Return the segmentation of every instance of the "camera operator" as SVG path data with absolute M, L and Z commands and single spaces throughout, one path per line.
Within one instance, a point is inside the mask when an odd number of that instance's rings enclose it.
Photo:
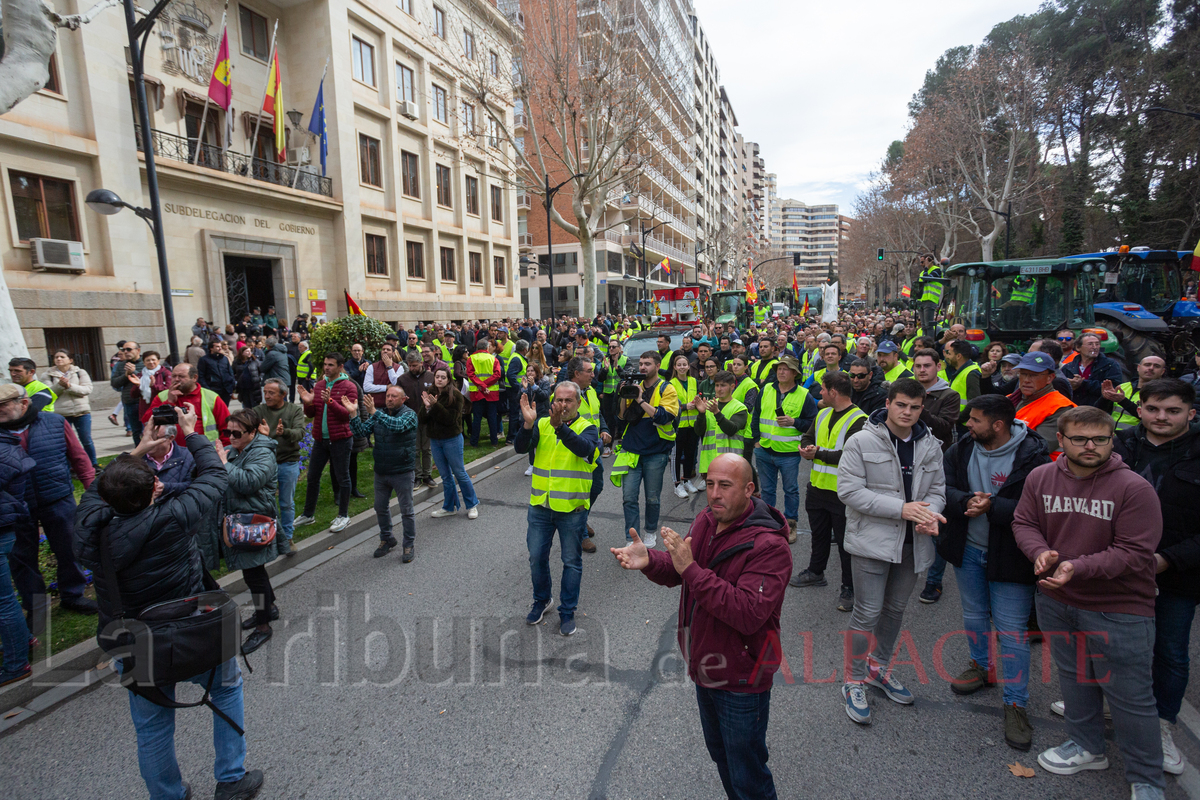
M 625 381 L 618 390 L 621 398 L 619 408 L 624 431 L 621 438 L 623 449 L 615 461 L 610 478 L 616 486 L 622 489 L 626 536 L 632 542 L 632 533 L 638 530 L 640 511 L 638 505 L 639 486 L 644 484 L 646 508 L 644 533 L 641 538 L 647 547 L 654 547 L 657 542 L 661 489 L 664 475 L 676 437 L 675 421 L 679 414 L 679 402 L 675 389 L 660 378 L 660 357 L 657 351 L 648 351 L 639 358 L 640 383 Z
M 114 599 L 133 618 L 151 605 L 200 593 L 206 589 L 199 547 L 192 533 L 227 490 L 226 469 L 211 442 L 195 431 L 197 418 L 192 408 L 181 408 L 177 415 L 178 427 L 197 466 L 197 474 L 190 486 L 177 496 L 165 496 L 152 468 L 141 458 L 163 434 L 152 419 L 139 446 L 110 463 L 80 500 L 74 534 L 74 551 L 80 562 L 95 572 L 101 631 L 113 620 Z M 190 797 L 190 787 L 183 782 L 174 751 L 174 709 L 162 707 L 131 693 L 130 712 L 137 733 L 140 771 L 152 798 Z M 216 800 L 251 797 L 262 787 L 262 771 L 245 771 L 246 739 L 214 713 Z M 242 676 L 235 657 L 222 664 L 218 678 L 212 683 L 212 704 L 236 724 L 244 728 Z M 118 599 L 101 565 L 101 537 L 109 546 L 121 591 Z M 203 686 L 208 681 L 208 672 L 188 680 Z M 174 698 L 174 686 L 162 687 L 169 698 Z

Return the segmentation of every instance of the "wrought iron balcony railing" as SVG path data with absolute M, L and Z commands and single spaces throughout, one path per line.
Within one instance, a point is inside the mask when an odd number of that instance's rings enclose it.
M 255 158 L 207 144 L 199 144 L 194 140 L 153 129 L 149 134 L 156 158 L 188 163 L 213 170 L 250 177 L 263 182 L 290 187 L 301 191 L 333 197 L 332 179 L 300 168 Z M 134 126 L 138 150 L 143 152 L 144 144 L 140 126 Z

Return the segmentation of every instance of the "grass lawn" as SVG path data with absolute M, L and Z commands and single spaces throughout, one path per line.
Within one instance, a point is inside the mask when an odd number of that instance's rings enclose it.
M 57 600 L 57 590 L 53 587 L 49 590 L 52 598 L 50 619 L 46 633 L 39 637 L 42 645 L 31 654 L 31 661 L 46 657 L 48 645 L 51 652 L 60 652 L 80 642 L 95 636 L 97 628 L 96 616 L 75 613 L 61 608 Z M 338 512 L 328 468 L 322 478 L 322 490 L 319 496 L 313 524 L 295 529 L 294 541 L 298 542 L 327 529 Z M 351 498 L 348 511 L 351 517 L 374 507 L 372 451 L 368 450 L 358 454 L 358 467 L 359 489 L 366 497 L 362 499 Z M 48 587 L 55 580 L 57 562 L 47 543 L 43 542 L 40 553 L 40 566 Z M 468 464 L 503 447 L 492 446 L 487 440 L 486 430 L 481 436 L 481 445 L 473 447 L 466 443 L 464 450 L 464 461 Z M 296 493 L 297 515 L 302 514 L 306 485 L 306 471 L 301 471 Z M 82 485 L 75 481 L 76 500 L 84 493 Z M 101 466 L 111 462 L 115 455 L 99 458 Z M 213 575 L 218 578 L 227 573 L 223 564 Z M 89 585 L 85 595 L 95 598 L 94 589 Z M 434 477 L 439 476 L 435 468 Z

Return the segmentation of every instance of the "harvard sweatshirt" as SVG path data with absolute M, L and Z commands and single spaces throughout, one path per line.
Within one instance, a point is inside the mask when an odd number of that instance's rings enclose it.
M 1156 589 L 1154 553 L 1163 532 L 1160 502 L 1151 485 L 1132 471 L 1115 452 L 1106 464 L 1084 479 L 1069 471 L 1067 458 L 1035 468 L 1028 476 L 1011 526 L 1018 546 L 1031 561 L 1048 548 L 1059 552 L 1059 562 L 1071 561 L 1075 575 L 1060 590 L 1039 587 L 1039 591 L 1064 604 L 1091 611 L 1154 617 Z

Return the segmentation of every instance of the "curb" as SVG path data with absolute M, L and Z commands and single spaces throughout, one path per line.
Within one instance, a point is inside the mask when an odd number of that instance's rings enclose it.
M 48 711 L 79 693 L 99 684 L 114 673 L 109 656 L 96 644 L 94 637 L 33 664 L 33 678 L 0 691 L 0 737 L 40 713 Z M 336 533 L 326 529 L 297 543 L 297 554 L 289 558 L 280 557 L 266 566 L 274 587 L 284 586 L 309 571 L 378 535 L 375 512 L 370 508 L 353 517 L 346 528 Z M 485 479 L 509 464 L 528 458 L 505 447 L 465 465 L 473 481 Z M 240 604 L 249 602 L 246 584 L 239 571 L 222 576 L 217 583 Z M 413 501 L 418 513 L 430 507 L 442 497 L 441 480 L 436 488 L 422 487 L 414 492 Z M 398 509 L 398 502 L 393 499 L 391 506 L 394 512 Z

